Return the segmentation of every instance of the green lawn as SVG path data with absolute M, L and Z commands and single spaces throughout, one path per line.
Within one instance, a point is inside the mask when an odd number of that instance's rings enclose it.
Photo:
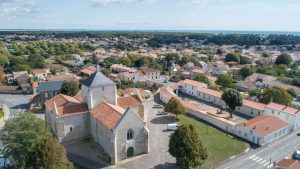
M 201 168 L 213 168 L 221 162 L 231 157 L 232 156 L 237 155 L 243 152 L 248 146 L 245 142 L 240 141 L 229 135 L 226 135 L 225 133 L 218 130 L 214 128 L 210 127 L 207 127 L 207 125 L 192 118 L 188 117 L 184 115 L 179 115 L 181 116 L 178 116 L 180 125 L 181 124 L 191 124 L 196 128 L 200 135 L 203 142 L 207 148 L 208 152 L 208 158 Z M 207 133 L 207 128 L 208 128 L 208 132 Z

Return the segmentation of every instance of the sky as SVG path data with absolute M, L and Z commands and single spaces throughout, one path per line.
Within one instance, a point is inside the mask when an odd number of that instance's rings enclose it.
M 85 29 L 108 30 L 233 30 L 256 31 L 300 31 L 300 0 L 0 0 L 0 29 Z

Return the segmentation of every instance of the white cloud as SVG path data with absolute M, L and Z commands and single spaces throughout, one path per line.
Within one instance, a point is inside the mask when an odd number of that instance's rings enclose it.
M 144 2 L 151 2 L 154 0 L 90 0 L 93 4 L 98 5 L 104 5 L 119 4 L 133 3 Z
M 40 10 L 37 5 L 36 0 L 0 0 L 0 17 L 10 19 L 10 20 L 15 19 L 19 17 L 30 15 L 30 14 L 39 12 Z

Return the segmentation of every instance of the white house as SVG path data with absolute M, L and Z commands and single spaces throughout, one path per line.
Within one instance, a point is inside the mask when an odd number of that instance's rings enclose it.
M 242 122 L 237 125 L 236 126 L 236 130 L 235 134 L 240 137 L 254 143 L 259 145 L 262 146 L 271 142 L 288 133 L 289 131 L 289 127 L 288 123 L 284 121 L 277 117 L 273 116 L 262 115 L 251 119 L 245 122 Z
M 183 93 L 197 97 L 198 93 L 198 90 L 201 88 L 207 88 L 207 84 L 200 82 L 188 79 L 184 79 L 186 80 L 182 81 L 182 86 L 181 90 Z
M 200 88 L 198 91 L 198 95 L 196 97 L 207 102 L 212 103 L 219 106 L 224 106 L 226 105 L 224 101 L 221 99 L 222 95 L 222 93 L 218 91 L 206 88 Z

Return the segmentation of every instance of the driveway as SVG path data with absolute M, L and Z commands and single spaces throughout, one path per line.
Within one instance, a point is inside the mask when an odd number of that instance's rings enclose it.
M 32 98 L 32 95 L 28 95 L 6 94 L 0 94 L 0 104 L 4 104 L 8 106 L 10 109 L 10 117 L 12 117 L 16 115 L 21 112 L 23 112 L 27 110 L 28 104 Z
M 174 117 L 169 115 L 163 116 L 156 115 L 160 109 L 153 109 L 152 107 L 157 101 L 158 103 L 158 98 L 156 97 L 155 101 L 149 101 L 144 103 L 145 111 L 145 117 L 147 120 L 147 126 L 149 130 L 149 138 L 150 150 L 148 154 L 143 155 L 128 159 L 121 162 L 118 165 L 106 167 L 108 169 L 164 169 L 168 169 L 175 168 L 175 160 L 168 152 L 169 135 L 172 133 L 167 131 L 166 132 L 167 124 L 174 122 Z

